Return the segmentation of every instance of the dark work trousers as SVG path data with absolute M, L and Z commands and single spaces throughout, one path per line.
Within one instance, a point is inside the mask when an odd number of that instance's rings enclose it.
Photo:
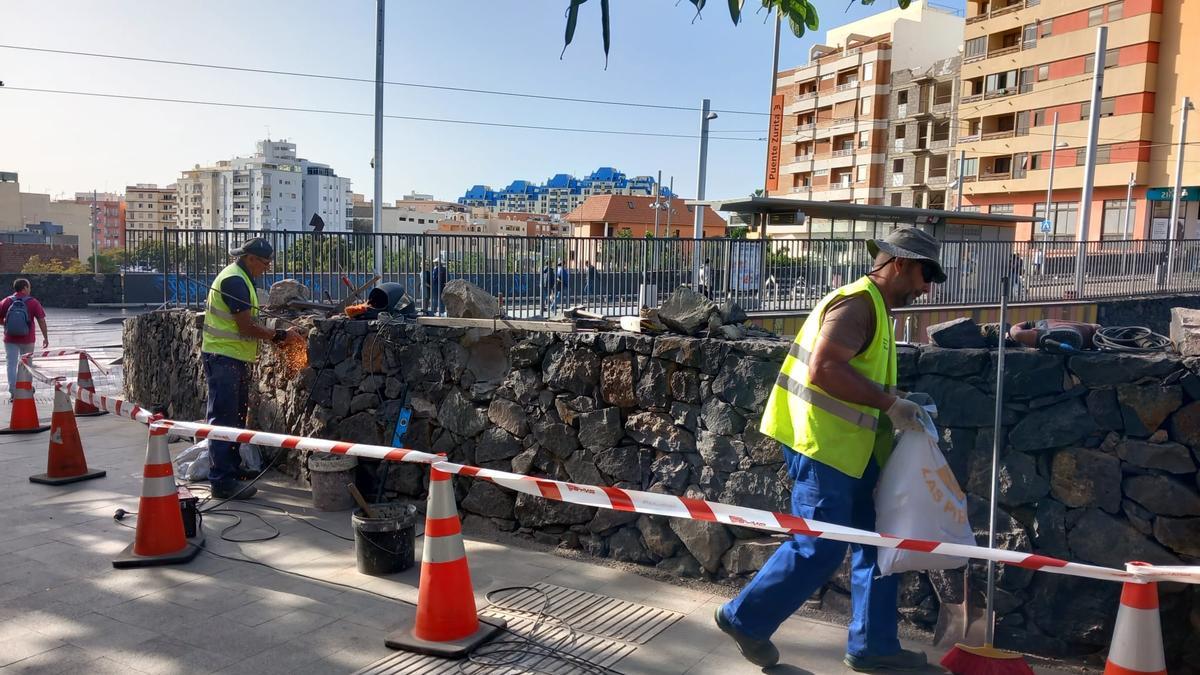
M 208 387 L 207 408 L 207 422 L 212 425 L 244 428 L 248 404 L 249 364 L 234 358 L 203 352 L 203 365 Z M 209 452 L 211 460 L 209 480 L 212 485 L 229 484 L 236 480 L 240 464 L 239 443 L 209 439 Z
M 842 562 L 848 543 L 797 535 L 780 546 L 760 571 L 734 600 L 725 605 L 725 616 L 736 629 L 756 639 L 766 639 L 833 575 Z M 785 447 L 784 452 L 789 474 L 795 480 L 792 495 L 792 513 L 799 517 L 872 531 L 875 527 L 875 507 L 873 494 L 880 472 L 876 462 L 871 460 L 862 478 L 855 478 Z M 847 652 L 855 656 L 887 656 L 900 651 L 897 629 L 898 575 L 879 577 L 876 547 L 853 544 L 851 548 L 851 595 L 853 611 L 849 629 Z

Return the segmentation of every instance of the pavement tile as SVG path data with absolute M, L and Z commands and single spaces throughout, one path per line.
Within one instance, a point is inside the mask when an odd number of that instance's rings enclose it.
M 258 627 L 250 627 L 230 621 L 222 622 L 208 620 L 203 622 L 196 630 L 172 635 L 174 639 L 199 648 L 212 648 L 212 645 L 219 645 L 222 652 L 236 659 L 242 660 L 261 653 L 284 641 L 271 634 L 259 631 Z
M 6 666 L 0 667 L 0 675 L 32 674 L 47 675 L 52 675 L 96 659 L 96 656 L 81 648 L 67 644 L 23 659 Z
M 29 629 L 18 620 L 11 620 L 0 624 L 0 644 L 5 646 L 0 652 L 0 664 L 5 666 L 62 646 L 62 641 L 41 634 Z
M 156 632 L 125 623 L 104 615 L 93 612 L 65 620 L 62 628 L 66 633 L 62 641 L 90 650 L 99 650 L 134 646 L 158 636 Z
M 218 646 L 198 647 L 167 637 L 160 636 L 139 644 L 135 648 L 114 650 L 107 653 L 106 658 L 145 673 L 166 675 L 180 673 L 206 673 L 215 672 L 235 662 L 236 658 L 224 652 Z M 198 623 L 189 628 L 193 631 L 203 631 L 205 625 Z
M 142 673 L 140 669 L 114 660 L 106 657 L 101 657 L 94 660 L 76 665 L 61 671 L 59 675 L 127 675 L 131 672 Z
M 203 623 L 204 614 L 200 614 L 187 607 L 173 603 L 168 600 L 165 591 L 132 600 L 119 605 L 96 610 L 99 613 L 122 622 L 159 633 L 171 634 L 178 631 L 190 629 Z

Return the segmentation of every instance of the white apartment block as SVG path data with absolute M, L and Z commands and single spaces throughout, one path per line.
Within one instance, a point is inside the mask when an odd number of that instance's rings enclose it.
M 177 184 L 181 226 L 230 230 L 306 230 L 314 215 L 319 215 L 325 224 L 325 231 L 349 231 L 351 219 L 351 179 L 338 177 L 329 166 L 297 157 L 295 143 L 267 140 L 258 142 L 255 155 L 224 160 L 211 167 L 198 167 L 184 172 Z

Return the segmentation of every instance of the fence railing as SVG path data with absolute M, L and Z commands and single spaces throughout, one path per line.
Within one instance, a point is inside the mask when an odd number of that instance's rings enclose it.
M 265 236 L 276 249 L 275 262 L 261 284 L 266 287 L 281 279 L 294 278 L 312 289 L 315 300 L 340 300 L 348 296 L 350 286 L 364 285 L 374 274 L 376 247 L 382 257 L 382 280 L 400 282 L 425 311 L 440 311 L 441 288 L 452 279 L 465 279 L 502 299 L 506 314 L 518 317 L 547 316 L 575 305 L 605 315 L 636 314 L 642 306 L 657 307 L 677 286 L 688 285 L 718 300 L 730 297 L 750 312 L 804 312 L 829 291 L 868 272 L 872 265 L 863 240 L 839 238 L 771 240 L 650 238 L 564 238 L 446 234 L 425 235 L 189 230 L 127 232 L 125 272 L 161 275 L 164 303 L 202 307 L 213 278 L 229 261 L 228 251 L 251 236 Z M 916 302 L 925 306 L 956 306 L 999 303 L 1002 278 L 1008 277 L 1013 302 L 1048 302 L 1121 298 L 1183 292 L 1200 292 L 1200 241 L 1122 240 L 1084 242 L 1041 240 L 1030 242 L 992 241 L 947 241 L 942 244 L 942 263 L 948 278 Z M 1076 289 L 1076 270 L 1082 245 L 1084 282 L 1081 292 Z

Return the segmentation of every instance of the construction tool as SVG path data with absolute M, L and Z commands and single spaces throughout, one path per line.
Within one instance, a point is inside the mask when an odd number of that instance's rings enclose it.
M 356 288 L 353 285 L 347 277 L 343 276 L 342 281 L 351 291 L 350 295 L 335 305 L 335 313 L 342 311 L 354 300 L 363 301 L 361 293 L 374 285 L 381 279 L 380 275 L 374 275 L 371 279 L 364 284 Z
M 405 437 L 407 433 L 412 414 L 412 410 L 410 406 L 410 392 L 406 386 L 400 399 L 401 405 L 394 429 L 391 445 L 396 448 L 402 448 Z M 385 460 L 380 463 L 378 470 L 379 476 L 376 494 L 376 502 L 382 502 L 388 478 L 392 464 Z
M 984 616 L 984 644 L 978 648 L 959 643 L 943 657 L 941 664 L 956 675 L 1034 675 L 1022 654 L 994 648 L 996 562 L 988 559 L 987 568 L 986 604 Z M 997 345 L 996 391 L 993 430 L 993 443 L 990 482 L 988 537 L 988 549 L 994 549 L 996 544 L 996 518 L 998 505 L 999 457 L 1003 441 L 1001 435 L 1005 366 L 1006 319 L 1009 294 L 1009 277 L 1001 277 L 1001 299 Z M 964 582 L 964 609 L 970 600 L 966 593 L 969 589 L 969 584 Z M 964 574 L 964 579 L 970 579 L 969 565 Z
M 362 511 L 364 516 L 372 519 L 376 518 L 373 511 L 355 484 L 352 482 L 347 485 L 347 489 Z

